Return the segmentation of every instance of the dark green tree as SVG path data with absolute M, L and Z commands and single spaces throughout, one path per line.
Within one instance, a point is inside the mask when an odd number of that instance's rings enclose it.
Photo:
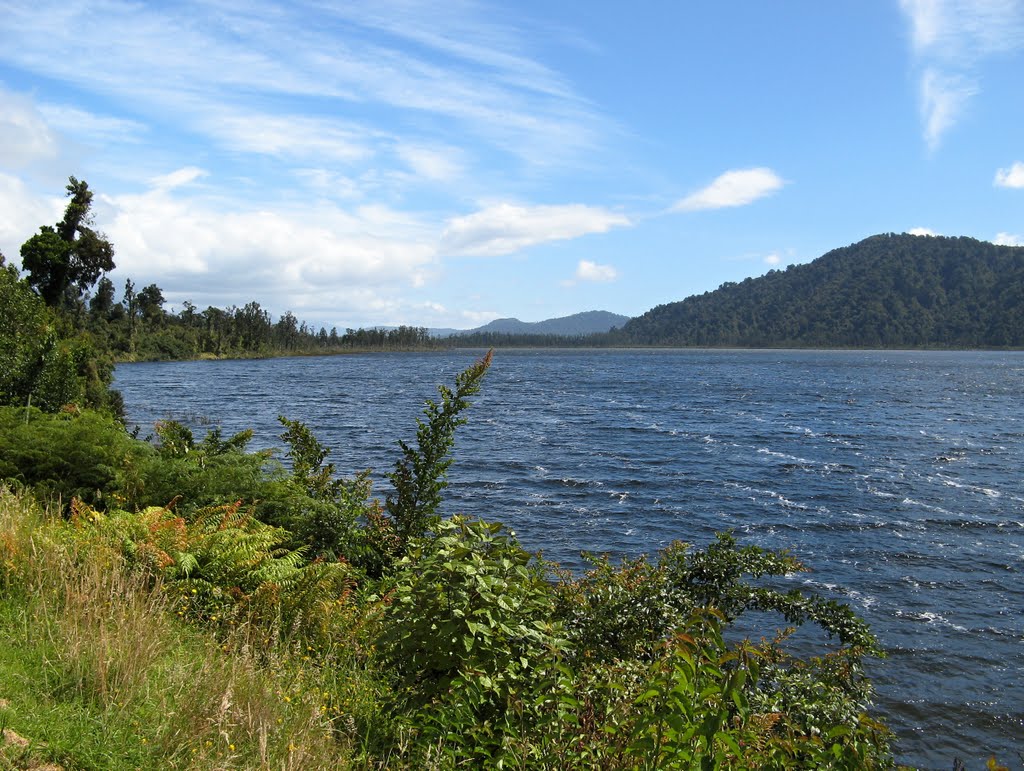
M 148 322 L 153 322 L 161 320 L 164 314 L 163 306 L 165 301 L 162 291 L 156 284 L 150 284 L 141 290 L 137 295 L 137 299 L 139 310 L 143 318 Z
M 110 318 L 112 314 L 114 306 L 114 302 L 115 288 L 113 282 L 109 279 L 104 277 L 99 280 L 96 290 L 90 300 L 89 305 L 90 312 L 94 319 L 101 320 L 106 320 Z
M 114 269 L 114 248 L 105 236 L 92 228 L 93 220 L 91 210 L 93 195 L 86 182 L 71 176 L 66 189 L 71 200 L 66 209 L 63 219 L 54 226 L 42 226 L 39 233 L 29 239 L 21 247 L 22 266 L 28 273 L 28 282 L 43 298 L 48 305 L 53 306 L 77 301 L 85 291 L 92 287 L 103 273 Z

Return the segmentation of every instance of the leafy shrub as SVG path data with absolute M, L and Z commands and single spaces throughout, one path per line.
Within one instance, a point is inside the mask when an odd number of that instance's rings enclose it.
M 155 453 L 143 443 L 132 440 L 117 421 L 101 413 L 86 410 L 79 415 L 70 413 L 46 414 L 35 408 L 0 407 L 0 479 L 8 479 L 32 488 L 42 498 L 62 501 L 66 507 L 75 497 L 102 509 L 123 493 L 126 479 L 125 469 L 143 462 Z
M 389 604 L 380 645 L 393 667 L 405 701 L 420 706 L 448 694 L 457 681 L 476 680 L 491 694 L 494 706 L 505 702 L 521 680 L 529 678 L 530 662 L 545 656 L 557 655 L 568 645 L 559 624 L 551 622 L 555 602 L 544 572 L 501 525 L 455 517 L 438 523 L 436 536 L 412 542 L 409 554 L 398 562 L 393 586 L 388 593 Z

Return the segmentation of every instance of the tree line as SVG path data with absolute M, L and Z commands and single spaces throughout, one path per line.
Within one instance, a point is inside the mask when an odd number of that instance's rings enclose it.
M 0 329 L 0 401 L 26 401 L 34 391 L 37 401 L 102 405 L 114 397 L 103 396 L 115 361 L 129 361 L 337 353 L 359 350 L 406 350 L 435 346 L 425 327 L 402 326 L 395 329 L 316 329 L 289 311 L 276 320 L 257 302 L 223 308 L 211 306 L 202 311 L 187 300 L 177 312 L 167 309 L 163 291 L 156 283 L 139 288 L 128 278 L 119 299 L 113 281 L 106 275 L 115 268 L 113 244 L 94 225 L 92 207 L 94 194 L 85 181 L 70 177 L 66 189 L 69 200 L 62 219 L 53 225 L 44 225 L 19 248 L 24 276 L 0 254 L 0 311 L 4 323 Z

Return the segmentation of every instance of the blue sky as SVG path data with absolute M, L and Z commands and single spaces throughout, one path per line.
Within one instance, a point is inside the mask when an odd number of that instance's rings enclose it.
M 404 324 L 469 328 L 506 315 L 534 321 L 596 308 L 635 316 L 652 307 L 818 256 L 878 232 L 929 232 L 1024 245 L 1024 0 L 871 0 L 700 3 L 649 1 L 469 2 L 458 0 L 127 2 L 120 0 L 0 1 L 0 249 L 11 261 L 39 225 L 59 220 L 68 175 L 86 179 L 96 194 L 96 224 L 116 245 L 114 282 L 158 283 L 171 305 L 224 306 L 257 300 L 276 316 L 288 310 L 317 325 L 345 327 Z

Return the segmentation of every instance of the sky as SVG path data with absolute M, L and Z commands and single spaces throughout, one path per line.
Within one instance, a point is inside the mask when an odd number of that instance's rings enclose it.
M 752 0 L 715 2 L 581 0 L 494 2 L 483 0 L 206 0 L 0 0 L 0 252 L 17 264 L 22 242 L 62 216 L 68 176 L 86 180 L 94 193 L 95 226 L 115 244 L 114 284 L 159 285 L 173 311 L 186 300 L 201 308 L 258 302 L 276 318 L 288 310 L 317 327 L 355 328 L 383 325 L 472 328 L 502 316 L 534 321 L 598 309 L 629 315 L 813 258 L 879 232 L 959 235 L 1024 246 L 1024 0 Z

